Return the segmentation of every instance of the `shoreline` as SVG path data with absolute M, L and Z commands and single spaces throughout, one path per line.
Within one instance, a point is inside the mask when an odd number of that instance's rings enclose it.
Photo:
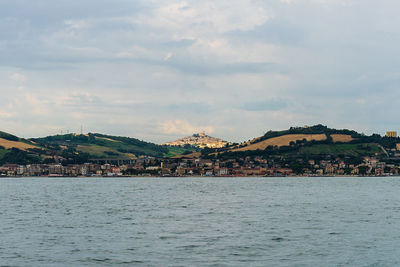
M 381 178 L 394 177 L 392 178 L 400 177 L 400 175 L 369 175 L 365 176 L 357 175 L 323 175 L 319 176 L 315 175 L 293 175 L 289 176 L 0 176 L 0 179 L 7 178 L 21 179 L 40 178 L 46 179 L 51 178 L 59 178 L 90 179 L 101 178 L 105 179 L 128 178 L 188 178 L 186 179 L 195 178 L 228 178 L 232 179 L 243 178 L 258 178 L 256 179 L 263 178 L 298 178 Z

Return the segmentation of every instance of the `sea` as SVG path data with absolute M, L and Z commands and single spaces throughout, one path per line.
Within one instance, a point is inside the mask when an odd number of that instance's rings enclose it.
M 255 178 L 210 178 L 0 178 L 0 266 L 400 266 L 400 177 L 349 178 L 327 177 Z

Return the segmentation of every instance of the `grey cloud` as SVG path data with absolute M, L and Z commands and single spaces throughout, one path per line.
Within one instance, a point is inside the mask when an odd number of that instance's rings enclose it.
M 245 103 L 242 107 L 244 110 L 251 111 L 275 111 L 283 109 L 287 107 L 287 101 L 285 101 L 277 99 L 273 99 L 271 100 L 257 101 Z
M 279 20 L 279 19 L 273 19 L 268 21 L 264 24 L 253 29 L 249 31 L 233 31 L 225 34 L 225 36 L 234 40 L 242 42 L 249 42 L 260 41 L 275 44 L 279 44 L 288 45 L 292 46 L 299 45 L 303 42 L 307 33 L 302 29 L 299 26 L 293 25 L 289 22 Z
M 171 60 L 171 62 L 154 61 L 151 63 L 171 67 L 185 73 L 200 75 L 218 75 L 222 74 L 225 75 L 239 73 L 282 73 L 287 71 L 283 67 L 276 63 L 264 62 L 256 63 L 252 62 L 232 63 L 203 62 L 187 62 L 179 60 Z
M 185 48 L 190 46 L 195 43 L 196 40 L 194 39 L 181 39 L 183 40 L 173 41 L 165 42 L 160 45 L 163 46 L 164 46 L 168 48 Z
M 169 111 L 172 112 L 188 112 L 201 113 L 203 114 L 212 112 L 216 110 L 216 107 L 208 104 L 202 103 L 180 103 L 178 104 L 172 104 L 168 105 L 168 103 L 165 108 Z
M 296 124 L 329 123 L 339 128 L 343 125 L 380 131 L 400 125 L 396 115 L 399 109 L 394 101 L 400 97 L 398 87 L 400 80 L 400 55 L 398 51 L 400 38 L 398 9 L 400 2 L 393 0 L 371 1 L 353 1 L 353 5 L 346 6 L 318 1 L 293 1 L 289 4 L 273 0 L 247 2 L 263 6 L 272 17 L 262 25 L 237 27 L 235 31 L 220 33 L 213 31 L 203 33 L 204 28 L 194 26 L 177 33 L 176 28 L 148 23 L 133 23 L 131 18 L 139 18 L 143 13 L 151 22 L 155 9 L 172 2 L 165 1 L 41 0 L 2 0 L 0 4 L 0 65 L 4 80 L 17 71 L 27 76 L 24 90 L 40 99 L 51 95 L 57 90 L 62 93 L 85 91 L 91 94 L 74 95 L 59 107 L 49 98 L 42 105 L 52 112 L 34 114 L 23 105 L 23 94 L 18 92 L 19 84 L 3 81 L 0 90 L 5 96 L 0 100 L 4 106 L 16 99 L 22 103 L 12 108 L 13 118 L 0 118 L 0 124 L 17 133 L 34 129 L 37 124 L 66 125 L 71 128 L 83 122 L 97 131 L 146 136 L 157 139 L 156 123 L 160 120 L 173 119 L 187 120 L 196 125 L 214 125 L 218 133 L 234 140 L 256 136 L 267 129 L 286 128 Z M 80 29 L 74 29 L 64 23 L 69 20 L 84 21 L 88 25 Z M 126 53 L 126 59 L 116 56 Z M 212 47 L 216 40 L 220 46 Z M 35 107 L 42 110 L 39 102 Z
M 49 0 L 36 0 L 33 2 L 29 0 L 13 0 L 11 1 L 2 1 L 0 4 L 0 17 L 12 17 L 23 18 L 29 20 L 34 24 L 51 26 L 47 22 L 61 21 L 64 19 L 82 18 L 93 17 L 97 18 L 101 17 L 120 16 L 137 13 L 145 7 L 140 1 L 115 0 L 111 1 L 99 0 L 82 0 L 78 1 L 62 0 L 55 1 Z

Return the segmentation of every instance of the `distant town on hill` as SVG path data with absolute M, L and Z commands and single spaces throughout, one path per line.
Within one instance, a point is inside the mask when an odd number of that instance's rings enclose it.
M 98 133 L 57 135 L 40 138 L 24 139 L 5 132 L 0 132 L 0 176 L 7 176 L 160 176 L 321 176 L 358 175 L 367 176 L 398 175 L 400 168 L 400 139 L 395 131 L 388 131 L 385 136 L 375 134 L 368 136 L 348 129 L 338 130 L 322 125 L 316 125 L 309 127 L 295 127 L 282 131 L 268 131 L 264 135 L 239 144 L 225 141 L 201 133 L 175 141 L 159 145 L 133 138 L 107 135 Z
M 230 144 L 226 141 L 222 141 L 224 140 L 206 135 L 204 131 L 200 133 L 194 134 L 191 136 L 180 139 L 162 144 L 162 145 L 184 147 L 188 145 L 191 146 L 202 148 L 221 148 L 226 146 Z

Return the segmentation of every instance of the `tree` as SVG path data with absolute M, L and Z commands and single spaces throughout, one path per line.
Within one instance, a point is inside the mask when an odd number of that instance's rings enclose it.
M 369 168 L 370 167 L 366 166 L 362 165 L 364 166 L 359 166 L 358 168 L 360 176 L 361 175 L 366 175 L 369 169 Z

